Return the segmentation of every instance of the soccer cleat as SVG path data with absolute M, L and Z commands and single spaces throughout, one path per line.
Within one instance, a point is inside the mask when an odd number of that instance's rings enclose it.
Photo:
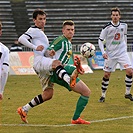
M 71 120 L 71 124 L 90 124 L 90 122 L 88 121 L 86 121 L 82 119 L 80 117 L 76 120 Z
M 128 99 L 130 99 L 130 101 L 133 101 L 133 99 L 132 94 L 125 94 L 125 98 Z
M 23 111 L 22 107 L 19 107 L 17 110 L 17 111 L 20 116 L 22 121 L 26 123 L 28 123 L 27 118 L 27 113 L 24 111 Z
M 75 65 L 78 72 L 78 73 L 83 74 L 84 74 L 85 71 L 84 70 L 81 65 L 80 58 L 78 56 L 74 56 L 74 65 Z
M 73 88 L 75 87 L 76 83 L 76 78 L 78 77 L 78 73 L 76 69 L 75 69 L 72 74 L 71 76 L 70 83 L 70 87 Z
M 99 100 L 99 102 L 105 102 L 105 97 L 103 97 L 101 96 Z

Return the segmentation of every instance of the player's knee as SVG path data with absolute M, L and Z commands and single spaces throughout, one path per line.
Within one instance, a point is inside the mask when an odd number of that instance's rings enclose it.
M 133 69 L 128 69 L 127 68 L 126 73 L 128 76 L 132 76 L 133 74 Z
M 91 92 L 91 91 L 87 86 L 81 93 L 81 95 L 88 97 L 90 96 Z
M 54 60 L 52 64 L 52 68 L 54 69 L 59 66 L 61 65 L 62 67 L 62 63 L 58 60 Z
M 105 72 L 104 77 L 105 79 L 109 79 L 109 78 L 111 74 L 112 73 L 109 73 Z
M 90 89 L 89 91 L 85 91 L 80 94 L 84 96 L 86 97 L 89 97 L 91 93 Z
M 86 96 L 88 97 L 89 95 L 90 97 L 91 91 L 89 88 L 86 92 Z

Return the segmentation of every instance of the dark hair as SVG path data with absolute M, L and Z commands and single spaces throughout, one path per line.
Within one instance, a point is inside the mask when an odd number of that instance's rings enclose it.
M 71 25 L 69 26 L 75 25 L 73 21 L 71 20 L 67 20 L 63 22 L 63 27 L 66 25 Z
M 113 11 L 115 12 L 118 12 L 120 16 L 121 12 L 120 9 L 117 7 L 113 8 L 111 10 L 111 16 Z
M 32 15 L 33 19 L 36 19 L 37 17 L 37 15 L 46 15 L 46 14 L 43 10 L 39 9 L 36 9 L 33 13 L 33 17 Z

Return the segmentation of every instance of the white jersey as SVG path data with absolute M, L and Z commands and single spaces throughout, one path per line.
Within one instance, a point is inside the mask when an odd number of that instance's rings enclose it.
M 44 54 L 49 45 L 49 42 L 47 37 L 43 31 L 37 27 L 36 26 L 34 27 L 30 27 L 24 34 L 19 37 L 18 41 L 24 45 L 28 47 L 33 49 L 34 55 L 34 65 L 37 65 L 39 61 L 43 59 L 41 58 L 44 57 Z M 42 51 L 36 51 L 37 46 L 40 46 L 38 45 L 42 45 L 44 46 L 44 50 Z
M 0 61 L 0 65 L 4 65 L 2 64 L 7 65 L 9 66 L 9 51 L 8 47 L 5 46 L 5 45 L 0 42 L 0 54 L 1 52 Z
M 102 29 L 99 39 L 99 46 L 103 55 L 105 52 L 104 50 L 103 43 L 102 43 L 105 39 L 106 41 L 106 52 L 110 59 L 111 57 L 112 59 L 115 58 L 120 57 L 123 52 L 127 52 L 127 24 L 122 22 L 118 22 L 118 23 L 119 24 L 115 25 L 111 22 L 109 23 Z
M 52 59 L 44 56 L 44 54 L 49 45 L 49 42 L 47 37 L 43 31 L 37 27 L 36 26 L 34 27 L 30 27 L 24 34 L 19 37 L 18 41 L 22 44 L 28 47 L 33 49 L 34 55 L 34 63 L 33 65 L 34 69 L 38 75 L 40 79 L 42 86 L 43 89 L 45 89 L 47 85 L 48 86 L 51 73 L 52 74 L 51 70 L 52 72 L 52 64 L 55 59 Z M 42 51 L 36 51 L 37 46 L 40 46 L 38 45 L 42 45 L 44 46 L 44 50 Z
M 31 27 L 21 36 L 20 35 L 19 42 L 22 42 L 22 44 L 28 47 L 33 49 L 34 53 L 37 55 L 44 55 L 45 50 L 48 48 L 49 44 L 48 38 L 47 37 L 43 31 L 37 27 L 35 26 L 36 27 Z M 44 50 L 42 51 L 36 51 L 37 46 L 40 46 L 38 45 L 42 45 L 44 46 Z M 24 40 L 20 38 L 23 38 L 24 35 L 24 39 L 25 38 L 27 39 L 25 40 Z M 30 40 L 27 42 L 26 40 Z
M 0 42 L 0 94 L 2 94 L 4 90 L 5 85 L 8 77 L 9 67 L 9 51 L 8 47 L 7 47 L 3 44 Z

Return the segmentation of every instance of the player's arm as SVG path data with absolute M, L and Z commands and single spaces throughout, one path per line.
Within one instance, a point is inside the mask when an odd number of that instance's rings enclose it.
M 102 42 L 105 42 L 99 39 L 98 42 L 100 49 L 102 53 L 103 58 L 105 59 L 109 58 L 108 57 L 104 49 L 104 43 Z
M 102 29 L 100 36 L 98 40 L 98 44 L 101 51 L 104 59 L 107 59 L 108 57 L 104 48 L 104 43 L 106 35 L 106 30 L 104 29 Z
M 106 34 L 106 33 L 105 29 L 102 29 L 102 30 L 99 37 L 98 42 L 99 47 L 103 55 L 104 54 L 106 53 L 104 49 L 104 42 Z
M 32 49 L 36 50 L 37 48 L 37 46 L 33 45 L 29 40 L 31 39 L 30 36 L 26 35 L 27 34 L 22 34 L 18 39 L 19 42 L 24 45 Z
M 0 94 L 2 95 L 3 92 L 1 82 L 1 75 L 2 71 L 1 73 L 2 69 L 2 61 L 1 60 L 2 54 L 1 50 L 0 53 Z M 0 99 L 1 101 L 2 96 Z
M 127 26 L 128 28 L 127 23 L 125 26 L 124 37 L 126 43 L 127 45 Z
M 100 50 L 101 50 L 102 54 L 106 53 L 105 52 L 104 47 L 104 42 L 103 44 L 104 39 L 103 41 L 100 37 L 98 41 L 98 42 Z

